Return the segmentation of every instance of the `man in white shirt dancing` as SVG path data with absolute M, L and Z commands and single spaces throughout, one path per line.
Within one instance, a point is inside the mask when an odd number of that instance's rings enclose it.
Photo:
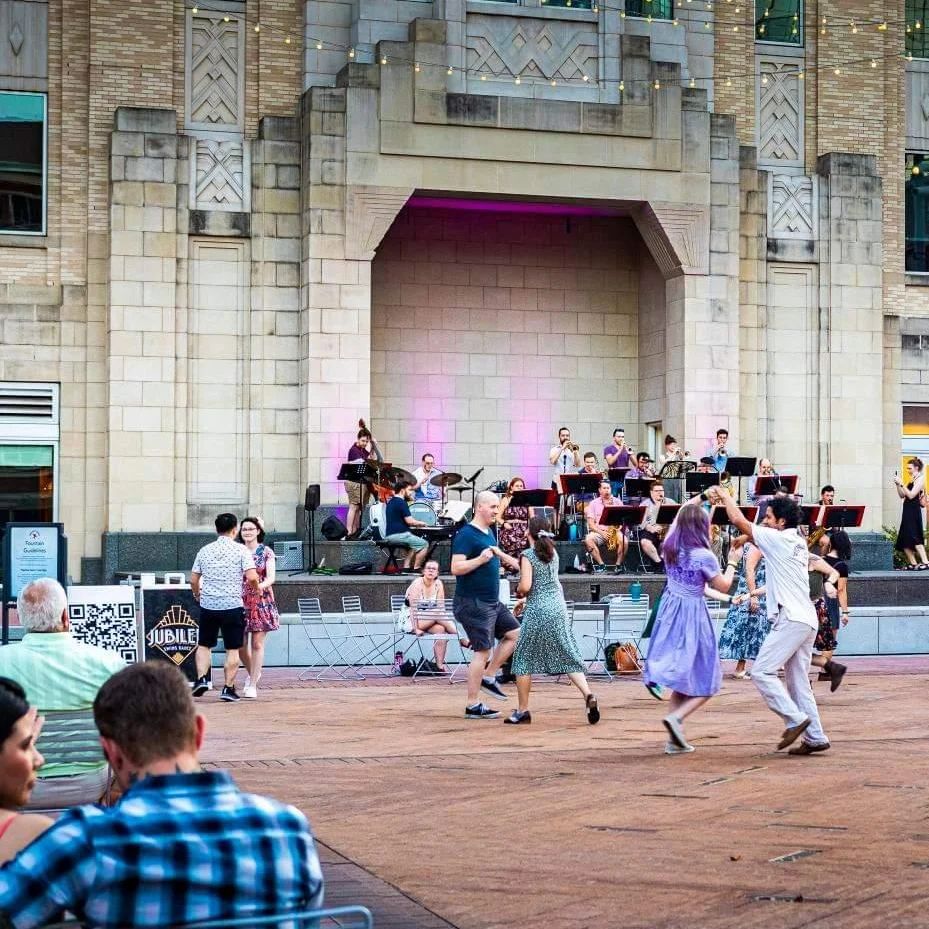
M 839 573 L 819 558 L 810 554 L 805 540 L 797 531 L 802 517 L 798 504 L 787 496 L 771 498 L 767 503 L 762 526 L 752 525 L 742 514 L 733 498 L 718 486 L 706 492 L 713 503 L 724 505 L 731 523 L 754 542 L 765 557 L 767 612 L 772 625 L 752 668 L 752 679 L 768 706 L 783 719 L 786 725 L 777 749 L 787 748 L 802 735 L 804 739 L 788 753 L 792 755 L 807 755 L 828 750 L 830 745 L 822 726 L 808 675 L 819 621 L 809 595 L 809 571 L 814 570 L 826 575 L 824 591 L 828 597 L 835 597 Z M 778 669 L 785 669 L 785 684 L 778 679 Z

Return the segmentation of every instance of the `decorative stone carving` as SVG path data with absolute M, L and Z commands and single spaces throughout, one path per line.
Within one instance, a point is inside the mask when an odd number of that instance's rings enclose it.
M 412 188 L 350 187 L 346 200 L 346 229 L 345 242 L 346 258 L 352 259 L 373 260 L 375 251 L 396 217 L 413 192 Z
M 704 206 L 650 204 L 645 205 L 634 217 L 637 226 L 661 272 L 667 277 L 682 271 L 686 274 L 707 274 L 709 267 L 709 230 L 710 222 L 709 209 Z
M 0 77 L 8 77 L 43 80 L 47 78 L 47 54 L 48 34 L 47 16 L 48 6 L 46 2 L 19 0 L 1 0 L 0 5 Z M 24 89 L 34 90 L 45 89 L 41 84 L 27 84 Z
M 802 83 L 798 76 L 803 62 L 797 59 L 759 59 L 758 99 L 758 164 L 769 163 L 803 165 L 803 104 Z
M 468 71 L 472 76 L 481 73 L 514 76 L 519 75 L 522 79 L 555 80 L 566 83 L 585 84 L 585 75 L 591 83 L 598 79 L 598 37 L 595 23 L 474 14 L 467 17 L 466 50 Z
M 816 176 L 771 174 L 768 177 L 768 238 L 812 240 L 817 238 L 817 217 L 818 213 Z
M 191 140 L 191 209 L 237 212 L 250 212 L 250 162 L 248 145 L 241 140 L 221 140 L 200 138 Z
M 244 56 L 245 36 L 244 19 L 239 16 L 208 11 L 195 13 L 188 9 L 185 57 L 185 82 L 186 126 L 191 129 L 244 131 Z

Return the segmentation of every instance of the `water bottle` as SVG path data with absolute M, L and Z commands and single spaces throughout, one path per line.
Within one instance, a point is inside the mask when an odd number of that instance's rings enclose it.
M 634 601 L 637 601 L 641 599 L 642 591 L 642 586 L 640 582 L 636 580 L 631 583 L 629 591 L 630 599 Z

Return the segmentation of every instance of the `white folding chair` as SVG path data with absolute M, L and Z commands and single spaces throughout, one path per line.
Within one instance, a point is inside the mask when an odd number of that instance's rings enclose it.
M 641 662 L 637 661 L 636 672 L 611 672 L 606 665 L 604 650 L 612 642 L 632 642 L 635 646 L 637 653 L 641 654 L 641 639 L 649 614 L 649 596 L 642 594 L 637 601 L 627 597 L 614 596 L 609 601 L 609 607 L 597 632 L 584 634 L 584 639 L 594 639 L 594 658 L 588 662 L 588 674 L 605 676 L 610 681 L 618 673 L 637 673 L 641 671 Z M 602 671 L 594 670 L 597 663 L 601 663 Z
M 436 621 L 450 621 L 454 623 L 453 606 L 453 600 L 421 601 L 412 606 L 412 617 L 414 621 L 418 618 L 425 619 L 430 618 Z M 432 642 L 443 641 L 453 644 L 459 642 L 461 634 L 460 630 L 455 633 L 426 633 L 419 635 L 410 632 L 404 635 L 413 639 L 410 648 L 418 647 L 420 657 L 424 662 L 426 658 L 423 646 L 424 642 L 428 641 Z M 449 683 L 453 682 L 455 678 L 465 663 L 463 656 L 457 661 L 450 661 L 446 658 L 446 663 L 455 665 L 449 676 Z M 412 677 L 414 681 L 420 673 L 421 661 L 419 661 Z
M 366 633 L 360 631 L 348 620 L 335 616 L 323 617 L 318 598 L 298 598 L 298 611 L 302 626 L 309 642 L 320 659 L 320 664 L 306 668 L 297 676 L 301 680 L 307 680 L 319 666 L 323 668 L 314 676 L 317 681 L 328 679 L 364 679 L 358 668 L 365 654 L 363 644 L 367 639 Z
M 344 614 L 358 614 L 362 613 L 361 597 L 356 595 L 346 596 L 342 595 L 342 610 Z

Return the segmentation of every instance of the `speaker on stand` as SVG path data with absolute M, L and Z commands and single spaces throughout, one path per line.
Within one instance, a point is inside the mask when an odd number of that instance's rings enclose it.
M 319 567 L 316 557 L 315 522 L 315 514 L 320 504 L 320 484 L 311 484 L 306 486 L 304 508 L 304 539 L 307 544 L 308 552 L 308 564 L 295 573 L 311 573 Z

